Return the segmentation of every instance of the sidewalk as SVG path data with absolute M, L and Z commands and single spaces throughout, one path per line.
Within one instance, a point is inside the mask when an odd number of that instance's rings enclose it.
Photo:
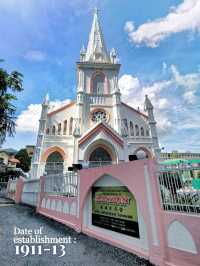
M 82 234 L 79 234 L 69 228 L 35 213 L 33 208 L 21 205 L 14 205 L 9 203 L 9 205 L 0 207 L 0 245 L 1 249 L 0 256 L 0 265 L 3 266 L 69 266 L 136 266 L 138 265 L 143 266 L 150 266 L 150 263 L 131 254 L 124 251 Z M 16 256 L 16 245 L 22 245 L 13 243 L 14 231 L 14 226 L 23 229 L 36 229 L 43 227 L 42 233 L 48 237 L 69 237 L 73 240 L 71 244 L 64 244 L 66 245 L 65 249 L 66 253 L 64 256 L 59 258 L 58 255 L 53 255 L 52 252 L 43 252 L 42 255 L 29 255 L 24 258 L 21 254 Z M 51 248 L 52 244 L 40 244 L 46 248 Z M 5 200 L 4 204 L 8 201 Z M 2 198 L 0 202 L 3 202 Z
M 9 205 L 13 205 L 14 203 L 15 202 L 11 200 L 0 196 L 0 207 Z

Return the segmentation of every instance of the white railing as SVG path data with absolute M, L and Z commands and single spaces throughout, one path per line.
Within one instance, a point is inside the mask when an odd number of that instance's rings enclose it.
M 17 178 L 16 180 L 9 180 L 8 194 L 9 193 L 15 193 L 16 191 L 17 180 L 18 182 Z
M 30 180 L 24 180 L 24 185 L 21 200 L 21 202 L 29 205 L 34 206 L 36 207 L 37 205 L 38 194 L 40 191 L 40 180 L 38 179 L 32 179 Z
M 163 169 L 161 165 L 161 168 L 158 173 L 158 181 L 160 192 L 161 203 L 164 210 L 169 211 L 192 213 L 200 214 L 200 179 L 197 178 L 197 174 L 200 168 L 188 167 L 179 167 L 171 169 L 167 168 Z
M 47 162 L 45 166 L 45 171 L 47 174 L 51 174 L 51 172 L 56 173 L 62 173 L 63 171 L 63 162 Z
M 56 195 L 61 195 L 71 197 L 75 197 L 79 195 L 79 176 L 77 173 L 73 172 L 66 172 L 65 174 L 59 173 L 61 174 L 53 174 L 47 175 L 45 176 L 44 185 L 44 192 L 49 194 Z
M 89 95 L 87 96 L 89 100 L 90 104 L 101 105 L 107 105 L 111 104 L 111 101 L 112 99 L 110 95 L 94 94 L 96 95 L 92 94 L 94 95 Z
M 88 161 L 90 162 L 86 162 L 88 163 L 86 164 L 88 168 L 102 167 L 105 166 L 116 164 L 116 162 L 110 161 Z

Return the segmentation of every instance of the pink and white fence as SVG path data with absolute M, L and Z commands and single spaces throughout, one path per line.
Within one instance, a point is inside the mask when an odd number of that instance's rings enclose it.
M 17 182 L 15 198 L 16 202 L 24 202 L 25 197 L 22 193 L 28 193 L 27 189 L 23 190 L 26 185 L 33 188 L 28 190 L 31 196 L 31 189 L 38 193 L 36 205 L 38 212 L 75 229 L 77 232 L 81 232 L 148 259 L 156 265 L 183 266 L 200 265 L 200 214 L 198 211 L 194 212 L 180 212 L 180 208 L 184 210 L 183 206 L 178 209 L 169 207 L 172 202 L 167 202 L 169 209 L 167 209 L 161 193 L 163 188 L 160 183 L 161 173 L 158 169 L 155 160 L 142 160 L 116 165 L 106 166 L 98 168 L 83 169 L 77 173 L 68 173 L 65 175 L 45 176 L 34 182 L 40 185 L 38 191 L 35 190 L 36 185 L 27 185 L 25 181 L 21 179 Z M 137 219 L 139 230 L 139 236 L 135 237 L 125 233 L 95 224 L 93 218 L 93 211 L 94 192 L 107 189 L 109 191 L 110 187 L 114 191 L 119 188 L 126 188 L 134 198 L 136 203 Z

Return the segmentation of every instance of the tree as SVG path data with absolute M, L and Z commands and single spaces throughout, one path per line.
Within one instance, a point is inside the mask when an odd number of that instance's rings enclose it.
M 23 75 L 20 73 L 16 71 L 11 72 L 10 74 L 5 70 L 2 68 L 0 68 L 0 146 L 5 140 L 7 135 L 9 136 L 13 136 L 15 132 L 15 121 L 16 117 L 15 116 L 16 108 L 13 104 L 12 102 L 17 99 L 17 98 L 14 93 L 19 92 L 23 90 L 22 81 Z M 1 63 L 4 60 L 0 60 Z
M 197 174 L 197 178 L 200 178 L 200 171 L 198 171 Z
M 19 160 L 20 162 L 21 163 L 17 164 L 17 167 L 21 168 L 24 172 L 28 172 L 30 170 L 31 160 L 31 159 L 28 154 L 26 150 L 27 149 L 21 149 L 15 156 L 15 158 Z

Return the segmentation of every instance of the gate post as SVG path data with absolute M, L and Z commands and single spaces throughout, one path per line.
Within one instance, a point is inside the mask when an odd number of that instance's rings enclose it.
M 24 179 L 21 177 L 20 177 L 17 182 L 16 186 L 15 199 L 15 203 L 19 204 L 21 202 L 21 198 L 23 191 L 24 183 Z
M 45 178 L 46 177 L 42 176 L 40 178 L 40 184 L 39 188 L 37 201 L 36 212 L 39 212 L 40 206 L 41 208 L 42 200 L 43 199 L 45 194 L 44 189 L 44 182 Z
M 158 239 L 158 242 L 157 247 L 154 243 L 152 246 L 152 251 L 150 251 L 150 261 L 155 264 L 160 266 L 164 266 L 166 261 L 167 261 L 167 250 L 165 230 L 163 220 L 163 214 L 160 202 L 160 195 L 158 185 L 157 174 L 158 170 L 157 166 L 157 162 L 154 160 L 152 164 L 152 161 L 148 161 L 148 167 L 146 167 L 147 171 L 147 176 L 149 180 L 149 184 L 151 188 L 151 192 L 152 196 L 153 204 L 155 219 L 157 225 L 156 227 Z

